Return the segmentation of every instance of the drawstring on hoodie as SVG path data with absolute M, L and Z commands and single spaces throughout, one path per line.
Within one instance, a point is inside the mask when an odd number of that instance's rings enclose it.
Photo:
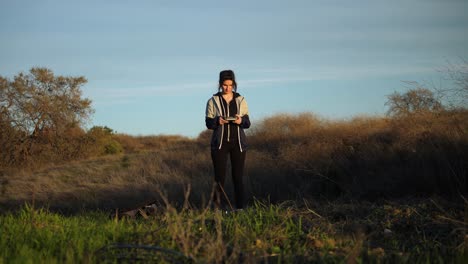
M 220 113 L 222 117 L 230 115 L 229 110 L 229 106 L 225 107 L 221 95 L 217 94 L 218 100 L 216 100 L 213 96 L 214 101 L 218 107 L 218 110 L 222 113 Z M 241 129 L 239 124 L 237 127 L 237 138 L 239 146 L 240 152 L 243 152 L 241 136 Z M 232 99 L 236 101 L 235 102 L 237 107 L 237 114 L 240 115 L 241 111 L 241 103 L 243 100 L 242 96 L 240 99 L 236 96 Z M 219 141 L 219 144 L 218 149 L 221 149 L 223 144 L 224 138 L 224 125 L 222 125 L 221 128 L 221 137 Z M 230 125 L 228 124 L 227 128 L 228 130 L 227 140 L 229 143 L 230 139 Z

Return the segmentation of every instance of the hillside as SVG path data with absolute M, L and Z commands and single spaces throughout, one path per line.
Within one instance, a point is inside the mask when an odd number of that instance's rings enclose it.
M 247 158 L 245 183 L 250 201 L 267 199 L 273 202 L 319 198 L 334 199 L 340 197 L 371 200 L 407 197 L 424 197 L 438 195 L 451 199 L 457 199 L 466 194 L 466 177 L 468 154 L 468 118 L 465 111 L 439 114 L 430 113 L 401 118 L 362 117 L 341 121 L 324 120 L 308 113 L 297 115 L 281 115 L 265 119 L 251 129 L 248 134 L 250 147 Z M 38 168 L 4 169 L 1 175 L 2 189 L 0 203 L 7 208 L 29 202 L 69 211 L 84 209 L 109 209 L 119 207 L 128 207 L 159 199 L 158 190 L 165 192 L 175 203 L 182 203 L 184 195 L 184 189 L 191 185 L 191 202 L 198 207 L 203 206 L 209 198 L 212 189 L 213 177 L 209 146 L 210 131 L 203 131 L 196 140 L 175 136 L 134 137 L 126 135 L 114 135 L 113 140 L 119 142 L 124 149 L 123 153 L 43 166 Z M 233 189 L 228 180 L 227 192 Z

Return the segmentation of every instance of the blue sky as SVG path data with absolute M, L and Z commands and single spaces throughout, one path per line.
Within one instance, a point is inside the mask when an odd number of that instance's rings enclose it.
M 218 0 L 178 1 L 174 0 L 132 1 L 1 0 L 0 5 L 0 75 L 10 77 L 36 66 L 51 68 L 56 74 L 71 76 L 85 76 L 89 82 L 82 87 L 85 97 L 92 99 L 95 112 L 88 126 L 105 125 L 121 133 L 138 135 L 178 134 L 195 138 L 204 128 L 204 114 L 206 101 L 216 91 L 219 71 L 230 68 L 236 72 L 239 92 L 247 98 L 253 125 L 266 117 L 282 113 L 312 112 L 324 118 L 339 119 L 351 118 L 358 115 L 383 115 L 386 110 L 385 103 L 389 94 L 406 89 L 403 81 L 440 81 L 439 69 L 468 55 L 468 0 L 398 0 L 388 1 L 372 0 L 338 1 L 290 0 L 226 1 Z

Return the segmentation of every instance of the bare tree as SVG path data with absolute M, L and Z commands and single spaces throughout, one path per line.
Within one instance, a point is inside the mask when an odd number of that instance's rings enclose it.
M 388 115 L 401 116 L 424 111 L 429 111 L 433 112 L 445 109 L 449 110 L 464 109 L 468 108 L 468 61 L 462 58 L 459 63 L 455 64 L 448 61 L 446 68 L 439 71 L 443 74 L 443 78 L 441 78 L 441 83 L 437 85 L 433 82 L 425 82 L 422 84 L 415 81 L 404 81 L 409 86 L 408 91 L 402 94 L 396 92 L 388 96 L 388 100 L 386 104 L 389 106 Z M 442 80 L 449 81 L 450 85 L 442 81 Z
M 459 63 L 448 62 L 446 68 L 441 71 L 442 73 L 448 81 L 452 82 L 452 85 L 447 87 L 435 87 L 435 91 L 443 97 L 448 104 L 448 107 L 453 108 L 468 108 L 468 62 L 466 59 L 460 58 Z
M 439 100 L 434 97 L 434 93 L 428 89 L 424 88 L 413 88 L 402 94 L 396 92 L 388 96 L 388 100 L 386 104 L 389 106 L 388 114 L 392 116 L 406 116 L 412 114 L 426 112 L 434 112 L 439 111 L 443 109 L 442 105 Z

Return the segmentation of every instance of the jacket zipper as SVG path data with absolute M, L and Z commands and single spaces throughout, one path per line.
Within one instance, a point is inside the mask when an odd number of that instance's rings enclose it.
M 230 142 L 230 126 L 228 122 L 227 127 L 227 134 L 228 132 L 227 137 L 227 142 Z M 229 107 L 229 103 L 225 102 L 227 103 L 227 117 L 231 116 L 230 115 L 229 110 L 230 105 Z
M 239 144 L 240 152 L 243 152 L 240 136 L 240 126 L 237 127 L 238 133 L 238 140 Z M 219 149 L 221 149 L 223 140 L 224 132 L 224 124 L 222 127 L 221 138 L 219 146 Z M 219 98 L 222 109 L 222 111 L 226 112 L 225 108 L 224 110 L 224 105 L 222 102 L 222 100 L 220 96 Z M 234 98 L 236 101 L 238 113 L 240 113 L 240 103 Z M 229 123 L 228 125 L 228 138 L 227 140 L 229 141 L 230 134 Z M 229 115 L 229 106 L 228 108 L 228 117 Z M 223 114 L 222 112 L 221 114 Z

